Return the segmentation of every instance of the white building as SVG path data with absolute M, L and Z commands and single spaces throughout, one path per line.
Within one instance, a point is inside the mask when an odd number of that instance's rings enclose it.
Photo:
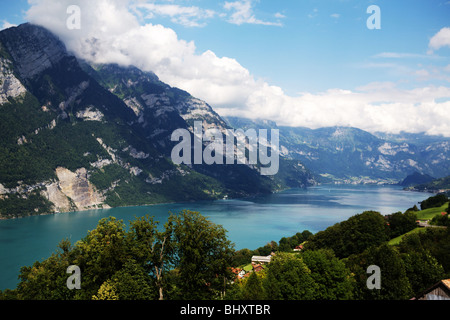
M 269 255 L 267 256 L 252 256 L 252 262 L 259 263 L 270 263 L 272 256 L 273 255 Z

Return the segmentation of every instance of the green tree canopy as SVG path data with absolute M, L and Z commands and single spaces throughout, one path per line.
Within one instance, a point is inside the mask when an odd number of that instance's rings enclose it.
M 330 250 L 321 249 L 319 250 L 310 250 L 306 251 L 301 254 L 304 262 L 311 271 L 311 276 L 318 286 L 318 289 L 316 293 L 316 299 L 325 300 L 347 300 L 352 298 L 354 281 L 350 271 L 342 261 L 335 257 L 334 253 Z
M 158 223 L 148 216 L 137 218 L 131 222 L 128 230 L 123 222 L 114 217 L 102 218 L 94 230 L 89 231 L 87 235 L 73 246 L 66 239 L 60 243 L 59 250 L 41 262 L 37 261 L 32 266 L 22 267 L 20 274 L 20 280 L 17 289 L 8 291 L 5 297 L 30 300 L 36 299 L 43 300 L 56 299 L 60 300 L 75 299 L 89 300 L 94 299 L 116 299 L 125 300 L 170 298 L 175 299 L 216 299 L 225 290 L 231 279 L 231 259 L 234 251 L 232 243 L 227 239 L 225 229 L 212 223 L 197 212 L 184 211 L 176 215 L 172 214 L 163 228 L 158 228 Z M 68 289 L 66 283 L 69 276 L 66 268 L 71 265 L 77 265 L 81 271 L 81 289 Z
M 356 286 L 355 295 L 356 299 L 373 300 L 402 300 L 411 298 L 414 295 L 406 273 L 405 265 L 397 249 L 385 243 L 381 245 L 372 247 L 366 250 L 362 254 L 353 255 L 346 259 L 346 263 L 351 271 L 355 274 Z M 380 273 L 381 285 L 381 289 L 370 289 L 367 285 L 367 281 L 370 275 L 367 272 L 369 266 L 373 265 L 379 267 Z
M 310 238 L 304 248 L 311 249 L 316 249 L 327 248 L 333 250 L 337 257 L 344 258 L 352 254 L 360 253 L 369 247 L 379 245 L 389 239 L 387 226 L 384 218 L 379 212 L 371 211 L 367 211 L 360 214 L 355 215 L 344 221 L 336 224 L 324 230 L 317 233 Z
M 319 287 L 311 275 L 311 272 L 303 261 L 301 256 L 280 252 L 272 258 L 270 263 L 268 266 L 268 271 L 264 283 L 264 287 L 267 299 L 274 300 L 311 300 L 315 298 Z
M 390 238 L 394 238 L 410 231 L 417 227 L 416 223 L 417 217 L 416 213 L 413 211 L 406 211 L 405 213 L 399 212 L 394 213 L 388 216 L 389 229 L 390 233 Z
M 169 222 L 173 238 L 172 239 L 175 249 L 174 253 L 175 261 L 174 266 L 178 269 L 179 279 L 177 286 L 180 291 L 180 295 L 175 298 L 179 299 L 206 299 L 211 298 L 211 294 L 217 294 L 225 290 L 225 285 L 232 279 L 231 266 L 234 251 L 233 245 L 227 238 L 226 231 L 222 226 L 214 224 L 198 213 L 185 210 L 178 215 L 173 215 L 169 218 Z

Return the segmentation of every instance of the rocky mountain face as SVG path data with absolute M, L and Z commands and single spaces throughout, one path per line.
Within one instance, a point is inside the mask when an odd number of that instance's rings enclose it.
M 450 171 L 450 138 L 420 134 L 372 134 L 356 128 L 340 127 L 319 128 L 314 130 L 306 128 L 278 127 L 275 122 L 265 121 L 254 121 L 232 117 L 226 119 L 232 126 L 275 128 L 280 129 L 280 147 L 285 156 L 300 161 L 315 174 L 321 176 L 323 182 L 351 183 L 397 183 L 414 172 L 435 177 L 442 177 L 448 175 Z
M 0 218 L 76 210 L 166 202 L 239 197 L 257 193 L 267 193 L 287 187 L 304 187 L 315 183 L 314 177 L 298 159 L 281 159 L 279 174 L 272 176 L 262 176 L 257 165 L 175 165 L 170 158 L 170 152 L 175 144 L 170 138 L 174 129 L 185 129 L 192 132 L 193 121 L 202 121 L 203 130 L 214 127 L 222 131 L 230 127 L 208 104 L 181 90 L 162 83 L 155 74 L 132 67 L 113 65 L 91 65 L 68 54 L 62 42 L 44 28 L 28 24 L 0 31 Z

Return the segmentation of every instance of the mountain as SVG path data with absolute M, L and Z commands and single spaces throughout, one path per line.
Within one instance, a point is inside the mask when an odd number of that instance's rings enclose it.
M 438 178 L 426 183 L 418 184 L 409 188 L 409 190 L 422 191 L 436 193 L 445 193 L 450 196 L 450 176 L 445 176 L 447 177 Z
M 442 177 L 450 174 L 450 138 L 420 134 L 373 134 L 356 128 L 344 127 L 328 127 L 316 129 L 311 129 L 303 127 L 288 127 L 278 126 L 274 121 L 253 120 L 231 117 L 225 117 L 229 124 L 233 126 L 269 128 L 276 128 L 280 130 L 280 148 L 285 156 L 301 161 L 314 174 L 322 177 L 321 182 L 358 183 L 376 182 L 397 183 L 413 172 L 436 177 Z
M 215 199 L 226 197 L 240 197 L 257 193 L 268 193 L 292 186 L 305 187 L 315 183 L 313 175 L 296 159 L 281 159 L 279 173 L 274 176 L 260 175 L 260 165 L 219 165 L 213 164 L 177 165 L 171 161 L 170 153 L 177 142 L 171 141 L 171 133 L 178 128 L 193 132 L 193 121 L 202 121 L 203 130 L 214 127 L 224 130 L 231 127 L 206 103 L 184 91 L 162 83 L 154 73 L 142 71 L 132 66 L 106 65 L 92 65 L 69 54 L 61 41 L 46 29 L 28 23 L 0 31 L 0 218 L 86 209 L 180 201 Z
M 398 184 L 405 187 L 410 187 L 416 185 L 422 184 L 430 182 L 434 180 L 434 178 L 426 174 L 421 174 L 417 172 L 412 173 L 412 174 L 407 176 L 403 181 Z

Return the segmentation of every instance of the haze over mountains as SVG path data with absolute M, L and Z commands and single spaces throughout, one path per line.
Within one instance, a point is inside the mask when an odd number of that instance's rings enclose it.
M 112 206 L 135 205 L 165 202 L 216 199 L 227 197 L 241 197 L 257 193 L 268 193 L 291 187 L 308 187 L 319 182 L 398 182 L 414 171 L 437 177 L 447 175 L 450 168 L 450 138 L 436 137 L 417 134 L 403 135 L 372 134 L 356 128 L 337 127 L 316 129 L 281 127 L 270 121 L 257 121 L 240 118 L 222 118 L 206 102 L 192 96 L 187 92 L 170 86 L 160 81 L 154 73 L 142 71 L 135 67 L 125 67 L 113 64 L 93 65 L 68 53 L 63 43 L 44 28 L 28 24 L 0 31 L 0 179 L 0 217 L 6 217 Z M 264 128 L 280 130 L 280 170 L 276 176 L 262 176 L 258 165 L 175 165 L 170 159 L 170 152 L 175 144 L 170 138 L 173 131 L 180 128 L 192 131 L 193 121 L 202 121 L 204 129 L 216 127 L 222 130 L 229 128 Z

